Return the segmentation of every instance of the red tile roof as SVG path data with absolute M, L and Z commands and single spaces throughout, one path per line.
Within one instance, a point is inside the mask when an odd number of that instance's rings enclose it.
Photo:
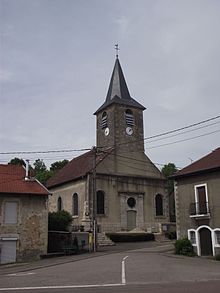
M 26 174 L 24 167 L 18 165 L 14 165 L 10 164 L 6 165 L 0 164 L 0 193 L 27 194 L 47 195 L 50 194 L 48 190 L 40 183 L 36 180 L 35 179 L 25 180 L 25 172 Z
M 95 162 L 94 159 L 95 159 L 95 155 L 94 150 L 90 150 L 92 151 L 87 152 L 80 156 L 73 159 L 65 166 L 52 177 L 48 180 L 46 185 L 48 189 L 49 188 L 61 185 L 75 180 L 80 178 L 84 176 L 93 170 Z M 99 152 L 101 153 L 96 153 L 96 165 L 100 162 L 107 156 L 108 152 Z
M 217 148 L 217 149 L 193 163 L 191 164 L 179 171 L 171 177 L 173 177 L 175 178 L 189 176 L 193 174 L 200 173 L 208 172 L 216 170 L 220 170 L 220 148 Z

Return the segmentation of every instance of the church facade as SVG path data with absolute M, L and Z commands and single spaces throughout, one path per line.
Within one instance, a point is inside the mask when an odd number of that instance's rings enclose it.
M 131 97 L 128 89 L 120 63 L 117 57 L 115 63 L 106 98 L 104 102 L 94 114 L 96 117 L 96 147 L 90 151 L 72 160 L 61 170 L 53 177 L 49 179 L 47 186 L 53 195 L 50 197 L 49 207 L 50 211 L 56 211 L 62 209 L 69 211 L 73 216 L 73 227 L 84 226 L 85 230 L 90 230 L 93 226 L 93 221 L 96 220 L 99 232 L 108 232 L 142 230 L 150 232 L 161 232 L 161 227 L 163 223 L 167 223 L 169 218 L 168 200 L 165 188 L 165 179 L 158 169 L 145 154 L 144 149 L 144 138 L 143 115 L 145 107 Z

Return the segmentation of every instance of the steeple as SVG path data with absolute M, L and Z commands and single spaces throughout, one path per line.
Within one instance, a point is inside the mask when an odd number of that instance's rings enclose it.
M 130 106 L 144 110 L 146 108 L 136 101 L 131 97 L 126 83 L 120 63 L 118 57 L 118 55 L 116 55 L 116 59 L 108 90 L 105 102 L 104 103 L 94 114 L 96 114 L 111 104 L 115 103 Z

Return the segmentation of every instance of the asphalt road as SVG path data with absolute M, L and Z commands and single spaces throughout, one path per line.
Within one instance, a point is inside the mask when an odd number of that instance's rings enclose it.
M 13 272 L 8 271 L 0 276 L 0 292 L 74 292 L 85 293 L 89 292 L 93 293 L 105 292 L 134 293 L 151 292 L 155 293 L 159 292 L 163 293 L 184 292 L 192 293 L 197 292 L 204 293 L 219 292 L 220 284 L 220 262 L 202 258 L 192 258 L 176 256 L 168 252 L 164 252 L 162 247 L 159 249 L 144 248 L 121 252 L 113 252 L 110 254 L 97 255 L 96 257 L 86 258 L 39 268 L 31 268 L 28 270 Z

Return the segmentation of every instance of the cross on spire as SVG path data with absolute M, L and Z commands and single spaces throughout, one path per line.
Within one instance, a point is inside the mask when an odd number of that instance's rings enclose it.
M 120 49 L 119 50 L 119 45 L 117 44 L 115 44 L 116 56 L 117 59 L 118 57 L 118 53 Z

